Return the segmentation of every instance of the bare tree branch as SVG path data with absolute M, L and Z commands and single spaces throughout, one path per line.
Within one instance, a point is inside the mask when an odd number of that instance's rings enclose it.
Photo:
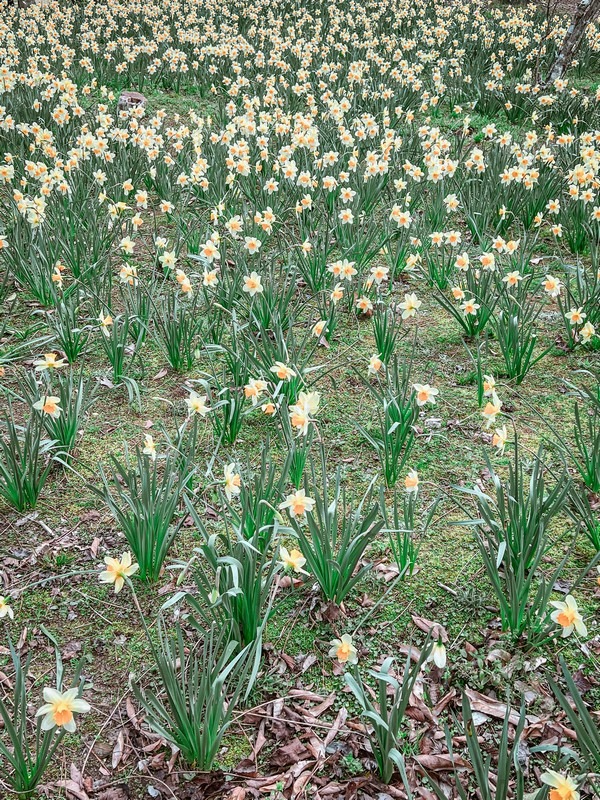
M 579 0 L 576 10 L 559 51 L 550 68 L 544 84 L 547 85 L 563 77 L 580 45 L 588 25 L 600 14 L 600 0 Z

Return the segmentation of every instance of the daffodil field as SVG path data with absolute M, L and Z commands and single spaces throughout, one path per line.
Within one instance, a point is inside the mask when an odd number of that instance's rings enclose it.
M 306 800 L 583 800 L 600 795 L 600 27 L 592 15 L 566 72 L 555 78 L 574 6 L 477 0 L 238 0 L 146 0 L 0 2 L 0 798 Z

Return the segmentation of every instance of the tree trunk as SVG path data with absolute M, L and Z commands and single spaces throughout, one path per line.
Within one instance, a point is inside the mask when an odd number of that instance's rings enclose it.
M 568 29 L 560 49 L 551 66 L 546 79 L 544 85 L 552 83 L 557 79 L 563 77 L 580 45 L 588 25 L 600 12 L 600 0 L 579 0 L 574 16 Z

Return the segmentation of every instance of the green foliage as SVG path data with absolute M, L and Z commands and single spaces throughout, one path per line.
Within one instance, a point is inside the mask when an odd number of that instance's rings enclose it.
M 497 473 L 487 453 L 484 455 L 494 494 L 489 496 L 478 487 L 472 490 L 458 487 L 460 491 L 475 498 L 480 518 L 463 524 L 477 525 L 492 534 L 502 552 L 506 551 L 515 571 L 522 564 L 526 572 L 530 569 L 540 548 L 544 553 L 548 546 L 547 537 L 550 524 L 564 510 L 569 491 L 570 479 L 564 465 L 552 485 L 548 486 L 547 478 L 548 468 L 544 461 L 545 452 L 542 444 L 530 464 L 526 463 L 521 454 L 516 436 L 513 462 L 508 465 L 508 476 L 505 480 Z
M 479 516 L 457 523 L 474 527 L 476 539 L 486 572 L 499 605 L 503 630 L 509 630 L 517 638 L 526 633 L 531 639 L 542 638 L 548 634 L 548 603 L 555 583 L 564 569 L 569 553 L 565 555 L 548 580 L 540 568 L 549 546 L 548 531 L 551 522 L 565 507 L 569 489 L 569 480 L 565 467 L 553 487 L 546 487 L 543 446 L 539 450 L 531 465 L 531 475 L 527 478 L 516 439 L 513 465 L 509 465 L 508 479 L 504 482 L 494 469 L 486 453 L 486 463 L 494 489 L 494 496 L 486 495 L 478 486 L 474 489 L 456 488 L 475 499 Z
M 394 658 L 386 658 L 378 670 L 369 670 L 369 675 L 376 680 L 376 689 L 373 694 L 363 683 L 359 670 L 355 667 L 354 674 L 346 673 L 343 678 L 361 707 L 362 714 L 368 725 L 371 748 L 378 767 L 379 775 L 384 783 L 389 784 L 393 775 L 395 767 L 404 773 L 404 758 L 400 751 L 400 735 L 409 701 L 424 664 L 431 653 L 432 643 L 428 638 L 413 662 L 410 651 L 407 656 L 402 673 L 397 679 L 392 673 Z M 378 698 L 375 703 L 373 697 Z
M 594 407 L 589 411 L 581 409 L 577 401 L 574 406 L 574 415 L 575 419 L 574 430 L 574 435 L 577 454 L 573 453 L 573 459 L 580 474 L 586 486 L 594 493 L 600 492 L 600 409 Z M 582 412 L 585 417 L 582 419 Z
M 65 372 L 57 371 L 53 379 L 45 378 L 41 386 L 37 384 L 33 373 L 24 373 L 23 387 L 27 395 L 27 402 L 31 406 L 40 399 L 40 394 L 55 396 L 59 398 L 61 412 L 57 418 L 47 414 L 42 415 L 43 424 L 47 433 L 53 441 L 53 446 L 62 459 L 69 461 L 73 450 L 77 443 L 79 433 L 83 428 L 88 410 L 95 399 L 95 387 L 91 380 L 84 379 L 82 370 L 77 375 L 71 368 Z
M 492 767 L 492 756 L 482 749 L 479 740 L 479 735 L 473 719 L 472 708 L 467 694 L 463 693 L 462 704 L 462 734 L 466 740 L 470 763 L 472 767 L 474 789 L 471 789 L 464 776 L 456 767 L 454 771 L 456 792 L 460 800 L 470 800 L 473 791 L 483 800 L 527 800 L 536 800 L 543 796 L 544 788 L 531 795 L 525 791 L 525 778 L 521 763 L 521 752 L 522 736 L 526 723 L 525 708 L 523 704 L 512 737 L 511 733 L 512 711 L 508 707 L 504 720 L 498 747 L 497 763 Z M 446 796 L 441 786 L 433 776 L 426 773 L 428 781 L 439 800 L 446 800 Z M 450 729 L 446 727 L 446 741 L 450 757 L 454 762 L 455 756 Z M 492 769 L 496 776 L 495 782 L 490 779 Z
M 386 485 L 391 488 L 397 483 L 408 461 L 415 439 L 414 425 L 418 417 L 418 408 L 414 400 L 410 382 L 410 366 L 403 365 L 401 370 L 395 357 L 389 366 L 383 386 L 378 388 L 367 383 L 377 403 L 378 431 L 372 432 L 360 424 L 356 426 L 365 439 L 379 454 Z
M 560 655 L 560 665 L 567 688 L 569 696 L 565 695 L 559 686 L 552 678 L 547 678 L 552 690 L 576 735 L 577 746 L 581 754 L 584 766 L 591 772 L 600 773 L 600 731 L 598 724 L 593 715 L 587 707 L 577 686 L 565 662 L 564 657 Z
M 394 353 L 401 327 L 401 320 L 395 308 L 388 308 L 381 301 L 374 304 L 373 321 L 373 330 L 375 341 L 376 351 L 382 361 L 386 365 L 389 363 Z
M 194 469 L 188 457 L 184 470 L 179 463 L 179 455 L 169 451 L 163 461 L 152 459 L 137 447 L 134 459 L 126 446 L 124 462 L 111 455 L 109 471 L 99 464 L 100 485 L 91 484 L 90 489 L 103 500 L 121 529 L 140 567 L 139 573 L 142 580 L 152 582 L 158 580 L 164 561 L 183 521 L 183 517 L 174 525 L 173 520 Z
M 196 352 L 199 345 L 199 337 L 202 326 L 202 316 L 198 302 L 199 295 L 194 295 L 190 298 L 182 296 L 180 292 L 168 291 L 160 299 L 154 310 L 154 329 L 156 340 L 168 362 L 173 369 L 179 371 L 189 371 L 192 367 L 196 358 Z
M 373 482 L 358 505 L 354 508 L 347 503 L 345 490 L 341 485 L 341 469 L 337 467 L 332 491 L 327 475 L 327 466 L 323 448 L 321 454 L 321 464 L 320 489 L 314 462 L 311 461 L 311 480 L 305 479 L 305 492 L 316 501 L 313 510 L 306 513 L 306 522 L 290 519 L 308 568 L 317 581 L 326 599 L 340 605 L 369 569 L 370 565 L 358 567 L 367 547 L 377 536 L 383 525 L 379 504 L 373 500 Z
M 260 468 L 242 480 L 238 498 L 233 501 L 224 496 L 224 500 L 233 529 L 239 531 L 246 539 L 256 541 L 261 552 L 265 552 L 275 537 L 279 526 L 277 506 L 281 499 L 286 485 L 293 453 L 289 452 L 280 468 L 275 464 L 271 454 L 270 444 L 268 439 L 261 445 L 261 455 Z
M 239 527 L 217 534 L 209 535 L 195 508 L 188 499 L 187 504 L 189 512 L 203 539 L 203 543 L 198 547 L 189 563 L 183 565 L 182 576 L 190 572 L 195 583 L 197 594 L 186 593 L 186 599 L 194 613 L 189 617 L 191 624 L 201 629 L 214 624 L 231 629 L 231 637 L 243 647 L 259 638 L 271 613 L 274 599 L 275 579 L 279 571 L 278 548 L 261 550 L 264 544 L 258 531 L 249 540 Z
M 12 407 L 9 403 L 8 411 L 0 422 L 0 496 L 18 511 L 34 508 L 47 479 L 52 465 L 49 455 L 54 442 L 43 439 L 44 423 L 40 414 L 33 412 L 23 426 L 15 421 Z
M 81 300 L 76 292 L 65 294 L 57 301 L 55 309 L 46 315 L 48 324 L 60 349 L 64 352 L 70 364 L 74 363 L 85 352 L 89 337 L 89 326 L 82 324 L 79 319 Z
M 231 640 L 227 628 L 214 626 L 203 632 L 202 642 L 187 646 L 179 623 L 173 636 L 167 633 L 163 622 L 159 617 L 159 643 L 151 647 L 159 679 L 158 690 L 142 689 L 135 681 L 132 685 L 134 695 L 146 713 L 146 721 L 154 731 L 180 750 L 184 761 L 192 768 L 208 771 L 213 768 L 224 736 L 231 724 L 236 705 L 243 693 L 247 698 L 256 677 L 256 665 L 252 657 L 256 649 L 250 645 L 239 651 L 237 642 Z
M 529 371 L 551 348 L 548 348 L 534 357 L 534 352 L 537 342 L 537 320 L 543 309 L 542 305 L 537 299 L 535 293 L 528 292 L 533 277 L 527 276 L 513 289 L 507 287 L 500 291 L 498 299 L 499 311 L 493 318 L 493 330 L 504 359 L 508 377 L 514 379 L 517 385 L 523 381 Z
M 393 503 L 391 511 L 386 506 L 384 488 L 380 487 L 380 506 L 385 525 L 384 532 L 388 534 L 390 546 L 401 578 L 413 575 L 420 547 L 420 542 L 416 541 L 417 523 L 415 517 L 418 501 L 418 492 L 404 492 L 401 504 L 396 490 L 393 494 Z M 430 507 L 425 521 L 422 527 L 422 536 L 426 533 L 430 525 L 439 502 L 437 499 Z

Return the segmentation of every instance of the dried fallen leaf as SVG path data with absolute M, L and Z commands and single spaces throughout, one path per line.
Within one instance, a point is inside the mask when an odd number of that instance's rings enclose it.
M 122 759 L 123 755 L 124 745 L 124 737 L 123 730 L 120 730 L 118 734 L 117 739 L 114 746 L 112 754 L 111 765 L 113 770 L 117 768 Z
M 448 635 L 444 627 L 438 623 L 416 615 L 410 615 L 415 625 L 421 630 L 426 633 L 432 632 L 434 637 L 440 637 L 445 644 L 449 641 Z
M 505 719 L 509 708 L 506 704 L 489 697 L 467 687 L 465 691 L 473 710 L 500 719 Z M 511 709 L 509 720 L 512 725 L 517 725 L 519 720 L 519 714 Z
M 278 748 L 270 759 L 270 763 L 273 767 L 278 768 L 285 767 L 303 760 L 310 758 L 310 752 L 296 737 L 286 745 Z
M 131 698 L 127 696 L 126 701 L 126 711 L 128 719 L 136 730 L 140 731 L 140 725 L 138 720 L 136 714 Z
M 458 756 L 452 757 L 449 755 L 438 755 L 423 754 L 415 756 L 415 760 L 427 771 L 452 771 L 455 769 L 472 769 L 468 762 Z
M 323 743 L 325 748 L 331 743 L 342 727 L 345 724 L 347 717 L 348 712 L 344 706 L 339 712 L 331 728 L 327 734 Z

